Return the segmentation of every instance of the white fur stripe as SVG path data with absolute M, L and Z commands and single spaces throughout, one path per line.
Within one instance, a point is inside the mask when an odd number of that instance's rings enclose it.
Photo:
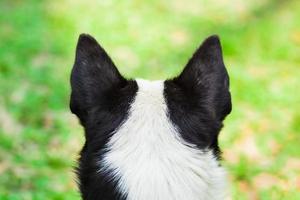
M 122 193 L 127 195 L 128 200 L 191 200 L 224 199 L 225 174 L 222 168 L 218 166 L 218 162 L 210 151 L 201 151 L 192 147 L 192 145 L 187 145 L 182 139 L 176 129 L 167 116 L 167 106 L 163 95 L 164 85 L 162 81 L 152 81 L 138 80 L 138 91 L 134 101 L 131 106 L 128 119 L 123 123 L 112 137 L 107 145 L 108 151 L 101 162 L 101 170 L 109 169 L 113 171 L 118 181 L 118 188 Z

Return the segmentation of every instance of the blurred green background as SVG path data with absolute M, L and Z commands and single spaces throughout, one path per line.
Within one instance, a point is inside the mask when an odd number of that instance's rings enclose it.
M 68 0 L 0 0 L 0 196 L 0 200 L 80 199 L 76 186 L 73 168 L 84 139 L 82 129 L 68 108 L 70 90 L 69 81 L 70 72 L 74 59 L 75 47 L 79 34 L 83 32 L 90 33 L 98 40 L 111 56 L 122 73 L 128 77 L 140 77 L 150 79 L 163 79 L 178 74 L 189 58 L 204 38 L 211 34 L 218 34 L 221 38 L 225 61 L 231 80 L 231 89 L 233 101 L 233 112 L 226 120 L 220 139 L 224 159 L 223 163 L 228 170 L 231 184 L 230 189 L 231 199 L 300 199 L 300 33 L 300 1 L 296 0 L 232 0 L 186 0 L 110 1 L 106 0 L 90 1 Z

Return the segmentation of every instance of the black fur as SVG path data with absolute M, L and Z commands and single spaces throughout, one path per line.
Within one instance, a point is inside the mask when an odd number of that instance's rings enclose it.
M 113 175 L 109 172 L 103 173 L 99 173 L 99 166 L 98 162 L 104 153 L 104 148 L 109 138 L 114 131 L 127 117 L 130 104 L 133 100 L 137 90 L 137 85 L 135 81 L 127 80 L 121 76 L 114 64 L 106 53 L 91 36 L 84 34 L 80 36 L 77 47 L 75 63 L 71 75 L 71 84 L 72 90 L 70 104 L 71 111 L 78 116 L 85 130 L 86 142 L 80 154 L 79 165 L 77 169 L 79 180 L 79 185 L 83 200 L 100 200 L 122 199 L 121 195 L 116 188 L 116 182 L 111 179 Z
M 117 180 L 113 180 L 113 175 L 111 171 L 99 172 L 99 163 L 105 152 L 105 146 L 113 133 L 120 124 L 126 120 L 128 116 L 128 110 L 135 97 L 138 87 L 136 81 L 125 79 L 119 72 L 112 61 L 104 50 L 95 39 L 88 35 L 82 34 L 79 39 L 76 51 L 76 57 L 71 76 L 71 86 L 72 90 L 70 102 L 70 108 L 73 113 L 77 115 L 85 130 L 85 135 L 86 141 L 80 154 L 79 165 L 77 169 L 80 191 L 84 200 L 104 200 L 127 199 L 116 188 Z M 201 149 L 212 148 L 218 158 L 219 156 L 218 137 L 219 132 L 222 127 L 222 121 L 231 110 L 231 102 L 229 88 L 229 79 L 223 62 L 222 53 L 220 42 L 217 36 L 213 36 L 205 40 L 205 41 L 189 61 L 181 74 L 176 78 L 165 81 L 165 85 L 164 94 L 168 108 L 169 117 L 173 123 L 178 129 L 185 140 Z
M 229 78 L 223 62 L 222 53 L 220 42 L 218 36 L 212 36 L 207 38 L 195 53 L 179 76 L 173 79 L 165 81 L 165 87 L 164 94 L 167 102 L 170 118 L 177 127 L 185 140 L 201 149 L 209 148 L 214 150 L 215 155 L 219 158 L 218 136 L 219 132 L 222 127 L 222 120 L 231 112 L 231 99 L 229 89 Z

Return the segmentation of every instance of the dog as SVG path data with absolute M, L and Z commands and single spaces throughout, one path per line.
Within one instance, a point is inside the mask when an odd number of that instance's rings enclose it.
M 138 79 L 127 79 L 122 76 L 109 56 L 93 37 L 87 34 L 81 34 L 78 40 L 75 62 L 71 74 L 71 88 L 70 109 L 78 118 L 85 131 L 85 143 L 80 153 L 79 163 L 77 169 L 79 189 L 83 200 L 199 200 L 224 199 L 226 194 L 226 172 L 220 164 L 221 155 L 218 143 L 218 136 L 223 124 L 224 118 L 230 113 L 232 108 L 229 87 L 229 77 L 223 61 L 222 51 L 219 37 L 215 35 L 209 37 L 203 42 L 190 59 L 184 69 L 177 77 L 161 81 L 153 81 Z

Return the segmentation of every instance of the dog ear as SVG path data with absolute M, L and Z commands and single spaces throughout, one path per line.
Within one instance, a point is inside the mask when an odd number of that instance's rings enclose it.
M 104 94 L 111 89 L 117 87 L 122 87 L 122 85 L 126 84 L 126 79 L 121 76 L 121 75 L 110 58 L 101 46 L 97 42 L 94 38 L 89 35 L 85 34 L 81 34 L 79 38 L 76 50 L 76 54 L 75 63 L 72 70 L 71 77 L 71 90 L 72 88 L 70 103 L 70 108 L 73 113 L 77 115 L 83 124 L 87 115 L 91 108 L 95 107 Z
M 220 41 L 218 36 L 215 35 L 208 37 L 196 51 L 185 67 L 181 74 L 174 80 L 183 87 L 185 91 L 192 95 L 191 98 L 198 98 L 201 103 L 212 116 L 218 119 L 223 120 L 227 114 L 231 113 L 231 98 L 229 90 L 229 78 L 225 66 L 223 62 L 222 51 Z

